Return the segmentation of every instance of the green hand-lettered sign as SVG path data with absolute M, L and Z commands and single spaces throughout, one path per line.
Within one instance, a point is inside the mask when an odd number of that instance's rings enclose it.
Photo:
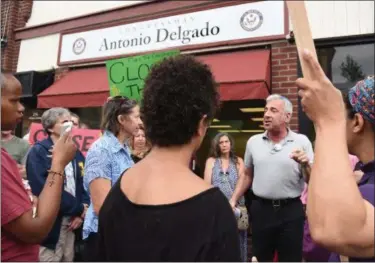
M 152 66 L 156 63 L 168 57 L 178 55 L 180 51 L 176 50 L 172 50 L 174 51 L 169 51 L 149 54 L 112 60 L 106 62 L 106 67 L 109 81 L 110 93 L 110 97 L 117 96 L 125 96 L 129 98 L 137 100 L 139 102 L 141 101 L 143 92 L 144 82 Z

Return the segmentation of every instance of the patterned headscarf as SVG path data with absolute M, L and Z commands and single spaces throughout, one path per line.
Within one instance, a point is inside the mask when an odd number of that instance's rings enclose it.
M 375 124 L 375 114 L 374 91 L 374 76 L 369 76 L 363 80 L 358 82 L 354 87 L 350 89 L 349 94 L 348 93 L 350 103 L 355 111 L 359 113 L 372 124 Z

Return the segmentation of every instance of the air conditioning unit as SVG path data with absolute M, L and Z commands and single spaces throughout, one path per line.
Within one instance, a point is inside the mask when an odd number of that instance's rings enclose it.
M 50 71 L 45 71 L 41 72 L 35 71 L 19 72 L 14 74 L 14 75 L 20 82 L 22 86 L 23 90 L 23 97 L 32 97 L 37 95 L 53 84 L 54 80 L 55 72 L 54 70 L 48 70 Z

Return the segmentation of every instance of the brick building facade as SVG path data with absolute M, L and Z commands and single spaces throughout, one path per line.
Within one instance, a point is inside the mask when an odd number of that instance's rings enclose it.
M 14 1 L 10 0 L 1 1 L 1 65 L 3 69 L 12 72 L 16 72 L 21 41 L 15 40 L 15 29 L 25 27 L 26 24 L 31 15 L 33 2 L 32 0 Z
M 272 85 L 272 93 L 280 94 L 288 98 L 292 102 L 293 106 L 293 113 L 290 125 L 291 129 L 297 131 L 299 130 L 298 113 L 298 97 L 297 88 L 295 84 L 295 80 L 297 79 L 297 64 L 298 58 L 297 49 L 295 44 L 289 44 L 287 41 L 279 43 L 272 45 Z

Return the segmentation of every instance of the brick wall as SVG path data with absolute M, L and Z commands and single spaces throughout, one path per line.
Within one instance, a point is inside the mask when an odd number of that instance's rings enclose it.
M 297 88 L 295 85 L 295 81 L 297 78 L 297 50 L 295 45 L 287 42 L 283 42 L 272 45 L 272 93 L 275 94 L 276 93 L 284 96 L 290 99 L 293 105 L 293 113 L 290 125 L 292 130 L 298 131 L 298 99 Z
M 5 36 L 7 39 L 7 46 L 1 49 L 1 62 L 2 68 L 8 71 L 16 72 L 17 68 L 18 59 L 20 46 L 20 41 L 16 41 L 14 38 L 14 29 L 25 27 L 26 23 L 30 17 L 32 10 L 33 1 L 31 0 L 16 1 L 10 0 L 1 1 L 1 37 Z

